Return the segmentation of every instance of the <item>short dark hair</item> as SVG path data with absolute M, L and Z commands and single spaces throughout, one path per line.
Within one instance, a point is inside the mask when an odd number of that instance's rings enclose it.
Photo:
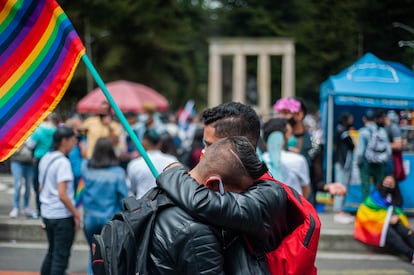
M 372 109 L 367 109 L 365 112 L 364 116 L 367 120 L 372 121 L 375 119 L 376 115 L 374 110 Z
M 287 121 L 285 118 L 281 118 L 277 117 L 279 118 L 273 118 L 269 119 L 266 123 L 265 122 L 262 128 L 263 130 L 263 136 L 265 143 L 272 132 L 278 131 L 283 133 L 283 136 L 286 132 Z
M 53 135 L 53 141 L 51 147 L 52 149 L 57 150 L 61 144 L 62 140 L 65 138 L 69 138 L 76 135 L 75 134 L 73 130 L 74 129 L 64 126 L 61 126 L 57 127 L 55 132 Z
M 93 168 L 105 168 L 119 165 L 119 161 L 116 155 L 114 150 L 114 146 L 111 138 L 107 137 L 102 137 L 97 140 L 97 141 L 94 147 L 93 153 L 91 158 L 88 163 L 88 167 Z
M 202 120 L 205 125 L 212 125 L 215 130 L 215 135 L 220 138 L 235 136 L 246 136 L 255 148 L 256 147 L 260 134 L 260 119 L 256 112 L 251 106 L 236 102 L 226 102 L 215 107 L 204 110 L 202 114 Z
M 150 144 L 154 146 L 158 144 L 161 140 L 161 135 L 157 133 L 158 132 L 154 129 L 149 129 L 145 131 L 143 136 L 143 140 L 147 140 Z
M 299 100 L 300 106 L 300 110 L 302 110 L 304 116 L 306 116 L 308 112 L 307 107 L 303 100 L 300 98 L 297 97 L 295 98 L 298 102 Z
M 342 112 L 339 117 L 338 119 L 338 123 L 344 125 L 347 123 L 348 123 L 349 118 L 354 115 L 350 114 L 352 113 L 346 112 Z

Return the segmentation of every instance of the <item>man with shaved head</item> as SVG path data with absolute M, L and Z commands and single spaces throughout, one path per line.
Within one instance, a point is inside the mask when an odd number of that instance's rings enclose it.
M 224 260 L 221 239 L 222 235 L 220 230 L 193 218 L 182 209 L 177 206 L 165 209 L 157 215 L 150 243 L 150 259 L 149 263 L 150 269 L 154 274 L 224 274 L 223 268 Z M 252 185 L 255 178 L 259 177 L 267 171 L 266 167 L 259 159 L 255 153 L 255 149 L 246 137 L 235 136 L 218 140 L 207 149 L 204 156 L 200 161 L 188 174 L 197 183 L 221 194 L 229 192 L 239 193 L 244 191 Z M 179 166 L 167 170 L 160 175 L 157 180 L 167 181 L 175 180 L 176 175 L 175 170 L 183 168 Z

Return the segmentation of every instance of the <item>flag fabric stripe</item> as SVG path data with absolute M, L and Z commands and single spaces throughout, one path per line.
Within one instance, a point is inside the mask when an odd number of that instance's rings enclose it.
M 55 68 L 52 68 L 53 75 L 48 75 L 44 82 L 40 84 L 34 94 L 24 102 L 20 108 L 20 112 L 14 114 L 14 116 L 4 122 L 4 119 L 0 120 L 0 125 L 4 124 L 3 130 L 0 134 L 0 140 L 4 138 L 9 134 L 11 129 L 21 124 L 26 124 L 25 117 L 27 118 L 27 112 L 34 109 L 37 114 L 47 111 L 47 109 L 41 109 L 43 102 L 49 102 L 52 104 L 59 95 L 58 90 L 54 89 L 54 85 L 60 85 L 59 83 L 51 82 L 53 81 L 52 77 L 56 74 L 64 73 L 66 72 L 58 72 L 57 69 L 65 69 L 65 66 L 57 66 L 61 64 L 65 64 L 64 55 L 62 54 L 57 61 Z M 35 105 L 32 104 L 35 103 Z
M 52 87 L 56 86 L 60 84 L 55 82 L 59 79 L 55 79 L 55 81 L 46 84 L 51 84 L 47 87 L 43 86 L 43 90 L 41 96 L 37 102 L 33 105 L 30 100 L 24 104 L 21 113 L 22 114 L 17 117 L 21 119 L 15 119 L 16 123 L 7 123 L 6 128 L 11 128 L 11 127 L 19 129 L 25 127 L 26 124 L 33 125 L 36 121 L 36 117 L 41 117 L 40 121 L 44 119 L 50 112 L 50 110 L 53 110 L 59 102 L 62 96 L 63 98 L 63 93 L 58 93 L 60 92 Z M 8 130 L 0 132 L 0 140 L 11 140 L 13 145 L 15 142 L 19 142 L 19 136 L 14 136 L 12 131 L 6 131 Z M 37 125 L 35 125 L 28 133 L 24 133 L 23 140 L 29 137 L 31 133 Z M 34 110 L 35 112 L 29 116 L 28 115 L 31 110 Z M 24 111 L 29 108 L 31 109 L 26 112 Z M 51 104 L 43 104 L 45 102 L 49 103 Z M 5 133 L 4 138 L 2 133 Z M 66 68 L 60 67 L 64 70 Z M 48 83 L 48 80 L 44 81 Z M 65 73 L 64 71 L 60 73 Z M 29 119 L 28 121 L 25 119 Z
M 12 19 L 15 15 L 16 11 L 16 9 L 11 9 L 11 6 L 6 6 L 6 2 L 5 1 L 1 1 L 3 2 L 0 2 L 0 35 L 9 25 L 11 21 L 12 23 Z M 18 3 L 18 5 L 21 5 L 21 3 Z M 15 5 L 16 3 L 12 4 Z M 16 2 L 16 0 L 13 1 Z
M 0 106 L 6 111 L 12 111 L 12 109 L 20 107 L 23 102 L 27 100 L 27 97 L 31 95 L 33 91 L 37 88 L 40 83 L 47 75 L 50 71 L 57 58 L 63 47 L 62 41 L 56 41 L 55 45 L 56 47 L 48 51 L 48 55 L 41 60 L 45 61 L 41 63 L 42 65 L 32 74 L 32 78 L 29 78 L 27 82 L 23 82 L 28 86 L 22 87 L 16 95 L 12 98 L 10 98 L 14 91 L 10 90 L 7 95 L 0 95 L 5 99 L 0 102 Z M 0 113 L 0 126 L 4 121 L 10 117 L 4 117 Z M 27 76 L 24 75 L 19 79 L 25 81 Z M 31 64 L 33 65 L 26 72 L 30 72 L 31 68 L 35 68 L 35 64 Z M 3 106 L 7 99 L 9 99 L 7 106 Z M 20 97 L 20 104 L 15 103 Z M 34 83 L 29 80 L 36 80 Z
M 23 0 L 6 0 L 4 5 L 4 0 L 0 5 L 0 20 L 1 24 L 0 32 L 0 161 L 7 159 L 30 135 L 33 131 L 56 106 L 62 98 L 70 82 L 77 65 L 85 51 L 84 46 L 66 15 L 57 3 L 53 0 L 41 0 L 37 1 Z
M 23 82 L 28 85 L 33 85 L 33 83 L 26 83 L 23 81 L 26 81 L 30 75 L 33 70 L 32 78 L 30 79 L 35 79 L 39 80 L 39 78 L 46 74 L 49 67 L 56 61 L 54 56 L 62 50 L 63 46 L 61 42 L 62 36 L 65 37 L 63 33 L 60 32 L 61 36 L 53 42 L 52 48 L 45 47 L 42 52 L 39 54 L 38 58 L 34 60 L 28 70 L 20 77 L 19 82 L 16 83 L 17 87 L 22 86 Z M 4 100 L 0 102 L 0 108 L 4 103 L 4 102 L 12 96 L 17 91 L 14 89 L 10 89 L 7 95 L 3 95 Z M 31 92 L 26 90 L 31 87 L 26 87 L 22 87 L 19 92 L 19 94 L 15 97 L 20 97 L 24 95 L 24 93 Z M 35 70 L 39 62 L 41 66 L 38 67 L 36 71 Z M 10 100 L 10 105 L 15 102 L 12 100 Z M 11 108 L 13 106 L 8 106 Z M 0 119 L 2 117 L 0 114 Z M 7 108 L 6 106 L 3 108 Z
M 8 88 L 10 84 L 3 84 L 7 81 L 12 84 L 15 80 L 9 78 L 17 77 L 14 75 L 19 74 L 18 69 L 20 68 L 24 68 L 28 65 L 22 63 L 31 61 L 32 59 L 36 58 L 39 52 L 43 47 L 46 39 L 50 36 L 50 27 L 55 25 L 55 22 L 50 22 L 51 15 L 42 20 L 38 20 L 34 25 L 29 28 L 22 29 L 21 35 L 17 36 L 15 40 L 8 46 L 8 52 L 6 51 L 4 55 L 0 57 L 0 66 L 3 65 L 3 60 L 7 60 L 8 62 L 4 64 L 4 65 L 10 67 L 9 71 L 10 75 L 6 76 L 0 76 L 0 85 L 7 85 L 6 88 Z M 43 16 L 43 14 L 37 14 L 36 12 L 35 16 Z M 30 45 L 31 47 L 25 46 Z
M 46 19 L 50 21 L 51 16 L 39 20 L 31 27 L 22 29 L 21 33 L 12 41 L 7 45 L 6 49 L 0 57 L 0 66 L 11 66 L 14 68 L 10 68 L 10 75 L 0 78 L 0 85 L 2 85 L 16 70 L 22 63 L 26 59 L 27 55 L 33 51 L 33 47 L 40 45 L 36 42 L 39 41 L 39 36 L 44 34 L 38 32 L 38 30 L 44 31 L 45 27 L 49 22 Z M 43 14 L 37 15 L 43 17 Z M 30 47 L 27 46 L 30 45 Z
M 27 2 L 22 4 L 21 8 L 19 10 L 16 14 L 9 26 L 1 33 L 2 39 L 4 44 L 0 47 L 0 52 L 3 52 L 6 47 L 12 42 L 14 38 L 25 26 L 25 25 L 29 23 L 28 20 L 36 7 L 36 1 L 32 1 L 29 5 L 28 1 L 27 1 Z

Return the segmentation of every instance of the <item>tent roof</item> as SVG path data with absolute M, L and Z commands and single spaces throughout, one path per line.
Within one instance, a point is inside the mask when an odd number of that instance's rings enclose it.
M 332 76 L 321 85 L 321 91 L 320 95 L 321 101 L 325 101 L 329 95 L 335 95 L 337 101 L 342 95 L 342 100 L 349 101 L 350 97 L 354 98 L 359 97 L 375 100 L 402 100 L 411 101 L 414 105 L 414 73 L 405 66 L 395 62 L 387 62 L 380 59 L 371 53 L 367 53 L 352 65 L 336 75 Z

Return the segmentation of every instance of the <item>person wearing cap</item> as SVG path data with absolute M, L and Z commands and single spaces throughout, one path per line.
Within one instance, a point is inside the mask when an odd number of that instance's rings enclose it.
M 127 174 L 131 184 L 130 188 L 131 192 L 135 194 L 137 199 L 141 197 L 150 189 L 156 186 L 155 178 L 145 161 L 143 157 L 139 157 L 129 162 L 127 169 Z M 163 153 L 161 150 L 162 141 L 161 136 L 155 129 L 150 129 L 144 133 L 142 141 L 142 145 L 146 151 L 150 160 L 154 165 L 158 173 L 161 173 L 165 167 L 174 162 L 178 162 L 178 160 L 175 156 Z
M 374 187 L 378 186 L 385 174 L 385 163 L 369 163 L 365 156 L 365 152 L 367 148 L 368 143 L 373 133 L 377 131 L 380 138 L 388 143 L 386 150 L 389 156 L 391 157 L 391 148 L 389 144 L 388 136 L 383 126 L 384 116 L 384 111 L 380 110 L 367 109 L 363 118 L 364 126 L 359 129 L 358 143 L 356 149 L 355 156 L 359 168 L 362 192 L 362 200 L 369 196 L 370 190 L 371 176 L 374 180 Z
M 74 177 L 72 171 L 70 162 L 67 157 L 68 153 L 72 150 L 77 140 L 74 131 L 70 128 L 62 126 L 57 128 L 53 136 L 52 151 L 45 154 L 39 164 L 40 197 L 42 218 L 45 226 L 49 246 L 41 267 L 41 275 L 52 274 L 65 274 L 68 265 L 72 244 L 74 240 L 76 230 L 80 228 L 80 214 L 76 208 L 74 202 L 74 188 L 73 183 Z

